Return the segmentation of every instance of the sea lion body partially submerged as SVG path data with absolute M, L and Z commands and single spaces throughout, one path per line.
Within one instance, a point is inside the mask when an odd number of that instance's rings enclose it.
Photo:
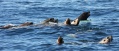
M 51 18 L 47 18 L 49 19 L 44 20 L 42 24 L 50 24 L 50 22 L 54 23 L 58 23 L 58 19 Z
M 9 25 L 2 26 L 0 29 L 8 29 L 14 27 L 16 27 L 12 24 L 7 24 Z
M 70 19 L 69 18 L 65 20 L 64 24 L 67 25 L 69 25 L 78 26 L 80 21 L 83 20 L 88 20 L 86 19 L 90 16 L 90 12 L 85 12 L 83 13 L 77 18 L 71 22 L 70 23 Z
M 21 23 L 20 28 L 22 26 L 26 26 L 33 25 L 33 22 L 26 22 L 22 24 Z
M 71 22 L 69 18 L 68 17 L 64 23 L 65 25 L 69 25 L 78 26 L 79 22 L 79 19 L 77 19 Z
M 107 44 L 111 42 L 112 42 L 113 38 L 112 36 L 108 36 L 104 38 L 98 43 L 103 44 Z
M 60 35 L 57 40 L 57 44 L 60 45 L 64 43 L 63 39 Z

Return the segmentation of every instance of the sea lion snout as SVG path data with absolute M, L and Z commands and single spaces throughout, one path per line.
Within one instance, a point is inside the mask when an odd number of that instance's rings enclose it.
M 107 38 L 107 40 L 108 38 L 110 43 L 113 39 L 113 37 L 112 36 L 108 36 Z
M 112 36 L 108 36 L 104 38 L 98 43 L 105 44 L 112 42 L 113 38 Z
M 90 12 L 91 11 L 87 12 L 88 16 L 90 16 Z
M 88 12 L 84 12 L 83 14 L 88 17 L 89 15 L 90 17 L 90 11 Z
M 78 18 L 80 20 L 87 20 L 87 19 L 90 15 L 90 10 L 89 12 L 85 12 L 81 14 Z
M 63 39 L 60 35 L 57 40 L 57 44 L 60 45 L 64 43 Z

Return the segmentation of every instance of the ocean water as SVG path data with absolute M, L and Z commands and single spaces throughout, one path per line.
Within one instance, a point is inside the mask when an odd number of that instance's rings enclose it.
M 91 12 L 91 16 L 87 19 L 90 20 L 90 25 L 69 26 L 57 25 L 52 25 L 54 26 L 49 25 L 47 26 L 41 25 L 35 26 L 31 26 L 19 28 L 9 29 L 0 29 L 0 51 L 118 51 L 119 49 L 119 0 L 0 0 L 0 26 L 6 25 L 9 24 L 20 25 L 21 23 L 28 22 L 32 22 L 35 24 L 39 24 L 45 19 L 53 17 L 59 20 L 59 23 L 63 23 L 64 22 L 66 18 L 74 19 L 76 18 L 84 12 L 89 11 Z M 98 42 L 103 38 L 110 35 L 114 36 L 113 37 L 113 41 L 109 44 L 99 44 Z M 64 39 L 64 44 L 60 45 L 57 45 L 56 41 L 58 37 L 58 36 L 62 36 Z

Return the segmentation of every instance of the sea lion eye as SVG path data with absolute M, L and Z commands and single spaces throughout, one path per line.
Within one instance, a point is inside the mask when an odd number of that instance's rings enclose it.
M 105 40 L 104 39 L 104 41 L 105 41 Z

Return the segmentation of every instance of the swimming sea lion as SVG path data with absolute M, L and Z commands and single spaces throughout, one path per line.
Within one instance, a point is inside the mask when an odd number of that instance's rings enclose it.
M 26 26 L 33 25 L 33 22 L 26 22 L 18 26 L 15 26 L 11 24 L 7 25 L 1 27 L 0 29 L 8 29 L 13 27 L 17 27 Z
M 108 36 L 104 38 L 98 43 L 103 44 L 107 44 L 111 42 L 112 42 L 113 38 L 112 36 Z
M 58 23 L 58 19 L 50 18 L 49 18 L 45 20 L 44 19 L 43 24 L 49 24 L 49 22 L 56 23 Z
M 70 19 L 68 17 L 64 23 L 65 25 L 69 25 L 78 26 L 79 22 L 79 19 L 73 20 L 75 21 L 70 22 Z
M 90 10 L 89 12 L 85 12 L 81 14 L 78 18 L 80 20 L 87 20 L 87 19 L 90 15 Z
M 63 39 L 60 35 L 57 40 L 57 44 L 60 45 L 64 43 Z
M 7 24 L 9 25 L 2 26 L 0 29 L 8 29 L 16 26 L 12 25 L 13 24 Z
M 33 25 L 33 22 L 26 22 L 20 25 L 21 26 L 26 26 Z

